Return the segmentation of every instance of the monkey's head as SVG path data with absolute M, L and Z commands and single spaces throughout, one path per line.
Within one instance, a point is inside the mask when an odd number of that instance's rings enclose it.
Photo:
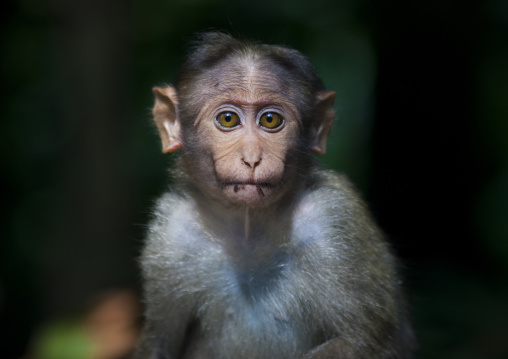
M 241 41 L 221 33 L 205 33 L 200 36 L 182 67 L 175 87 L 157 87 L 153 89 L 155 100 L 153 115 L 162 141 L 163 153 L 182 149 L 179 164 L 193 183 L 206 194 L 225 203 L 253 207 L 266 207 L 276 202 L 301 182 L 297 180 L 307 174 L 313 163 L 311 152 L 325 154 L 327 137 L 331 129 L 334 116 L 333 103 L 336 93 L 326 91 L 322 82 L 311 64 L 297 51 L 283 47 L 263 45 L 251 42 Z

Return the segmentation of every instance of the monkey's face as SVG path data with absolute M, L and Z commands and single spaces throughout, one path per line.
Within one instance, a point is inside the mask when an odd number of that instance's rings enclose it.
M 226 71 L 221 73 L 220 77 L 211 76 L 204 81 L 208 88 L 208 96 L 193 126 L 196 134 L 192 145 L 199 149 L 198 154 L 199 171 L 207 181 L 207 191 L 234 204 L 246 205 L 252 207 L 264 207 L 278 200 L 289 188 L 287 177 L 294 176 L 298 164 L 291 162 L 291 153 L 296 151 L 302 125 L 297 109 L 282 90 L 282 85 L 271 72 L 258 70 L 254 67 L 247 67 L 241 71 Z
M 196 78 L 188 79 L 180 88 L 181 94 L 171 87 L 153 89 L 156 99 L 153 112 L 162 142 L 163 152 L 172 152 L 183 147 L 180 165 L 191 181 L 207 195 L 227 204 L 255 207 L 266 207 L 276 202 L 295 187 L 309 169 L 310 151 L 325 154 L 326 142 L 334 117 L 333 104 L 335 93 L 323 91 L 310 95 L 298 89 L 298 82 L 291 78 L 291 74 L 279 72 L 273 64 L 246 57 L 225 61 Z M 310 103 L 314 107 L 312 123 L 305 131 L 299 106 L 303 103 Z

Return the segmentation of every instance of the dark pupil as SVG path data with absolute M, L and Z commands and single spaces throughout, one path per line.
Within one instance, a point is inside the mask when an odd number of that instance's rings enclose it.
M 228 123 L 232 121 L 232 117 L 231 113 L 226 113 L 225 117 L 225 121 Z
M 268 123 L 272 123 L 273 121 L 273 116 L 270 112 L 269 114 L 267 114 L 266 120 Z

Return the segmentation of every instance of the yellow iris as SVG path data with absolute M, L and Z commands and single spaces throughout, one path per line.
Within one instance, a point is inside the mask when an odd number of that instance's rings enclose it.
M 221 126 L 225 128 L 232 128 L 239 125 L 240 124 L 240 120 L 237 114 L 236 114 L 232 112 L 222 112 L 217 116 L 216 120 L 219 124 Z
M 274 129 L 278 127 L 282 124 L 282 118 L 279 114 L 272 112 L 268 112 L 264 114 L 263 114 L 260 119 L 260 125 L 268 129 Z

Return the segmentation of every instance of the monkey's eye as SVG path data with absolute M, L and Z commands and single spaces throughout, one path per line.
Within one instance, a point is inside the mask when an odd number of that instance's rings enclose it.
M 268 129 L 274 129 L 282 125 L 283 121 L 282 122 L 282 118 L 279 114 L 272 112 L 267 112 L 262 115 L 260 119 L 260 125 Z
M 236 114 L 232 112 L 222 112 L 217 116 L 216 121 L 222 128 L 226 128 L 227 129 L 235 127 L 239 125 L 240 124 L 240 120 L 237 114 Z

